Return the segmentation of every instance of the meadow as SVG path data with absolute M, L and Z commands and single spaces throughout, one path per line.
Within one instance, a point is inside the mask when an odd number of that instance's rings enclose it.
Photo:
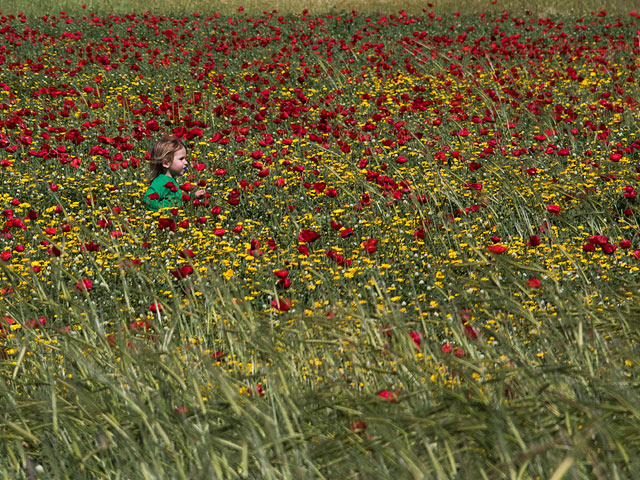
M 563 18 L 499 11 L 471 15 L 427 10 L 421 13 L 256 13 L 166 15 L 147 13 L 98 14 L 87 8 L 48 15 L 0 14 L 0 401 L 0 478 L 432 478 L 587 479 L 632 478 L 640 468 L 639 321 L 640 239 L 638 235 L 640 13 L 611 14 L 603 9 Z M 189 147 L 190 169 L 183 179 L 184 205 L 151 213 L 143 206 L 149 149 L 162 134 L 178 135 Z M 189 191 L 204 188 L 206 197 L 192 201 Z

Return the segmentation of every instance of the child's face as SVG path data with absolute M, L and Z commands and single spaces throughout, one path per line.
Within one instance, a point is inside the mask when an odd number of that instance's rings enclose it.
M 176 178 L 182 175 L 185 171 L 187 167 L 188 163 L 186 156 L 186 150 L 184 147 L 180 147 L 179 149 L 174 152 L 173 158 L 170 162 L 166 162 L 163 166 L 167 169 L 167 175 Z

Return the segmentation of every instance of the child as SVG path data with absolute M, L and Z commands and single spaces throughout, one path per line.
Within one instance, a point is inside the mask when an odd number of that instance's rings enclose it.
M 182 199 L 182 193 L 175 181 L 178 177 L 185 173 L 188 164 L 186 148 L 178 138 L 173 136 L 164 136 L 152 146 L 149 162 L 149 172 L 148 179 L 152 182 L 143 197 L 143 202 L 148 209 L 157 211 L 161 208 L 179 206 Z M 204 190 L 198 190 L 194 193 L 196 198 L 200 198 L 205 194 Z

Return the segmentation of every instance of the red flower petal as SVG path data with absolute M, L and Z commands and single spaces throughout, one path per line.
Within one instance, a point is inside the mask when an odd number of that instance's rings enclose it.
M 420 347 L 422 336 L 419 332 L 413 331 L 412 331 L 411 330 L 410 335 L 413 341 L 417 348 L 421 348 Z
M 560 206 L 552 204 L 546 206 L 547 211 L 554 215 L 558 215 L 561 209 Z
M 320 234 L 313 230 L 302 230 L 298 236 L 298 240 L 301 242 L 309 243 L 314 241 L 320 238 Z
M 541 286 L 541 282 L 536 278 L 535 277 L 531 277 L 526 284 L 530 287 L 533 288 L 538 288 Z
M 387 400 L 392 403 L 396 402 L 399 396 L 400 392 L 400 390 L 382 390 L 376 395 L 379 397 L 383 399 Z
M 496 245 L 491 245 L 487 247 L 487 251 L 488 250 L 492 253 L 498 255 L 503 254 L 507 249 L 508 248 L 504 246 L 499 244 L 494 244 Z
M 363 242 L 362 245 L 363 249 L 369 254 L 372 254 L 376 252 L 377 248 L 378 240 L 373 238 L 369 238 L 369 239 Z
M 84 279 L 79 282 L 76 283 L 76 289 L 79 291 L 88 291 L 92 290 L 93 285 L 91 280 L 89 279 Z
M 273 300 L 271 301 L 271 305 L 279 311 L 283 311 L 283 312 L 287 311 L 291 308 L 292 304 L 291 300 L 288 298 L 278 298 L 277 300 Z

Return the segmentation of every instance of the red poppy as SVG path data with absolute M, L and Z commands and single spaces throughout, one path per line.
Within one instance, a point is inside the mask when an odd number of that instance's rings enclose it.
M 167 229 L 171 231 L 176 231 L 177 227 L 177 226 L 176 222 L 172 219 L 167 217 L 163 217 L 158 220 L 157 228 L 158 230 Z
M 637 196 L 637 192 L 635 191 L 633 186 L 626 186 L 624 189 L 624 194 L 623 192 L 624 197 L 629 199 L 636 198 Z
M 390 402 L 393 403 L 397 402 L 398 398 L 400 394 L 400 390 L 383 390 L 379 392 L 378 391 L 377 396 Z
M 46 317 L 41 316 L 36 319 L 32 318 L 29 318 L 26 324 L 30 327 L 33 328 L 37 328 L 40 326 L 45 326 L 47 322 Z
M 529 242 L 528 240 L 527 245 L 534 247 L 540 245 L 541 241 L 540 237 L 536 235 L 532 235 L 529 238 Z
M 498 255 L 502 254 L 507 251 L 507 247 L 504 246 L 499 244 L 494 244 L 496 245 L 491 245 L 487 247 L 487 251 L 488 250 L 492 253 Z
M 194 271 L 193 267 L 190 265 L 184 265 L 179 269 L 175 269 L 171 270 L 171 274 L 176 278 L 178 279 L 182 279 L 192 274 Z
M 265 242 L 270 249 L 270 250 L 274 251 L 278 250 L 278 247 L 276 243 L 273 239 L 267 239 L 266 242 Z
M 558 215 L 561 209 L 560 206 L 552 204 L 550 204 L 546 206 L 547 211 L 554 215 Z
M 527 282 L 526 285 L 532 288 L 538 288 L 541 286 L 541 282 L 536 278 L 535 277 L 531 277 Z
M 317 194 L 323 192 L 326 187 L 326 183 L 324 182 L 317 182 L 313 184 L 313 188 Z
M 421 346 L 422 334 L 416 331 L 410 331 L 410 336 L 417 348 L 420 348 Z
M 130 330 L 148 330 L 152 329 L 152 325 L 143 320 L 136 320 L 138 321 L 133 321 L 129 323 L 127 328 Z
M 340 236 L 343 238 L 346 238 L 352 235 L 353 235 L 353 229 L 350 227 L 346 228 L 340 232 Z
M 100 246 L 97 243 L 93 242 L 88 242 L 84 244 L 83 244 L 81 248 L 81 250 L 85 250 L 91 252 L 96 252 L 100 250 Z
M 76 289 L 79 291 L 91 291 L 93 287 L 92 281 L 89 279 L 82 279 L 81 281 L 76 283 Z
M 176 192 L 178 191 L 178 187 L 171 181 L 168 181 L 164 186 L 164 188 L 166 188 L 175 193 Z
M 149 310 L 154 313 L 158 313 L 163 310 L 163 306 L 156 302 L 149 306 Z
M 605 245 L 610 242 L 609 241 L 609 237 L 601 235 L 594 235 L 588 238 L 589 242 L 593 243 L 600 246 Z
M 467 323 L 464 327 L 463 331 L 465 336 L 473 340 L 477 339 L 481 333 L 478 329 L 468 324 Z
M 225 355 L 223 351 L 216 351 L 210 354 L 210 358 L 217 361 L 221 360 Z
M 362 247 L 368 254 L 372 254 L 376 252 L 377 248 L 378 240 L 374 238 L 368 238 L 370 239 L 366 240 L 362 243 Z
M 274 275 L 281 279 L 282 279 L 286 278 L 289 274 L 289 271 L 287 270 L 276 270 L 272 273 L 274 273 Z
M 352 261 L 337 253 L 337 252 L 333 250 L 330 250 L 326 251 L 326 256 L 334 260 L 342 267 L 346 266 L 350 266 L 352 265 Z
M 316 240 L 320 238 L 320 234 L 313 230 L 302 230 L 298 236 L 298 241 L 308 243 L 314 242 Z
M 292 304 L 291 300 L 288 298 L 279 298 L 271 301 L 271 304 L 276 310 L 284 312 L 288 311 L 291 308 Z

